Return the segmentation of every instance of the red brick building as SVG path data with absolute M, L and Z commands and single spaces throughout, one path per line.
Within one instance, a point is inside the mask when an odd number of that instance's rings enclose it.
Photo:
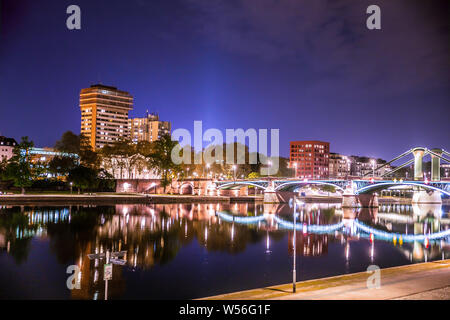
M 315 141 L 290 141 L 290 167 L 294 169 L 296 165 L 296 177 L 301 178 L 319 179 L 328 178 L 329 174 L 329 142 Z

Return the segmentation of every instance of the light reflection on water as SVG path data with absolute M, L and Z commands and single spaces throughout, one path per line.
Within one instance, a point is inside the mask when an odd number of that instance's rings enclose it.
M 103 278 L 104 258 L 89 259 L 87 254 L 126 251 L 122 258 L 126 265 L 113 265 L 113 276 L 108 285 L 108 299 L 128 298 L 145 299 L 193 298 L 289 282 L 292 271 L 293 242 L 292 209 L 287 205 L 267 205 L 247 203 L 228 204 L 171 204 L 96 206 L 34 207 L 0 207 L 0 298 L 105 299 L 105 282 Z M 449 237 L 433 239 L 433 235 L 450 229 L 449 208 L 438 205 L 383 205 L 377 209 L 342 209 L 340 204 L 308 203 L 300 207 L 296 223 L 297 281 L 365 270 L 371 263 L 384 267 L 448 258 Z M 81 289 L 69 291 L 66 286 L 66 268 L 73 264 L 79 265 L 81 271 L 79 278 Z

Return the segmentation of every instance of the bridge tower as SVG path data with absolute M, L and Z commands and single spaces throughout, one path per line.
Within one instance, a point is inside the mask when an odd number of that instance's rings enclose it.
M 440 181 L 440 158 L 432 154 L 431 157 L 432 158 L 431 163 L 431 180 L 434 181 Z M 436 148 L 430 150 L 440 156 L 442 155 L 442 149 Z
M 423 178 L 423 157 L 425 152 L 425 148 L 420 147 L 412 149 L 412 152 L 414 156 L 414 180 L 422 180 Z

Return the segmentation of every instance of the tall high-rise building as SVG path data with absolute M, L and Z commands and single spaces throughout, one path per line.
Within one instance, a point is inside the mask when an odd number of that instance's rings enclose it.
M 296 168 L 295 176 L 301 178 L 309 178 L 316 179 L 327 178 L 329 175 L 329 143 L 320 141 L 290 141 L 290 168 Z
M 149 114 L 147 110 L 146 117 L 140 118 L 130 118 L 128 122 L 128 126 L 130 134 L 131 140 L 135 142 L 140 141 L 147 141 L 151 142 L 154 141 L 159 140 L 162 135 L 166 134 L 170 134 L 171 130 L 171 123 L 167 121 L 160 121 L 157 114 L 150 113 Z
M 81 90 L 80 95 L 81 123 L 81 134 L 87 137 L 90 144 L 94 150 L 101 148 L 106 145 L 111 145 L 122 138 L 129 138 L 128 119 L 128 113 L 133 107 L 133 97 L 127 92 L 119 90 L 114 87 L 97 84 Z

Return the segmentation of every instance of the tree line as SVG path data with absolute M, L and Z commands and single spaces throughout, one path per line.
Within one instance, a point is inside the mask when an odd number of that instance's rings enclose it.
M 179 142 L 172 141 L 170 135 L 164 135 L 158 140 L 152 142 L 144 141 L 135 142 L 125 139 L 120 140 L 112 145 L 107 145 L 97 151 L 93 150 L 86 137 L 67 131 L 62 136 L 54 145 L 54 149 L 62 154 L 52 157 L 51 161 L 43 161 L 30 153 L 35 144 L 27 137 L 22 137 L 21 142 L 14 147 L 12 159 L 0 161 L 0 180 L 8 182 L 21 190 L 24 195 L 26 188 L 30 187 L 38 180 L 56 180 L 64 182 L 68 186 L 75 187 L 79 193 L 84 190 L 113 189 L 115 184 L 115 178 L 138 178 L 143 171 L 149 172 L 160 178 L 160 184 L 164 189 L 171 184 L 174 179 L 182 180 L 188 178 L 238 179 L 245 178 L 258 178 L 262 164 L 260 160 L 262 155 L 256 154 L 257 163 L 253 164 L 249 163 L 250 154 L 247 146 L 244 146 L 246 163 L 234 165 L 219 161 L 212 163 L 206 163 L 203 158 L 203 152 L 191 152 L 191 164 L 175 164 L 171 157 L 172 150 Z M 294 173 L 288 167 L 288 158 L 279 158 L 280 168 L 277 175 L 282 176 L 290 176 Z M 234 143 L 235 164 L 238 147 L 238 143 Z M 202 159 L 201 164 L 195 164 L 194 158 Z M 223 148 L 225 159 L 227 147 L 224 143 Z

